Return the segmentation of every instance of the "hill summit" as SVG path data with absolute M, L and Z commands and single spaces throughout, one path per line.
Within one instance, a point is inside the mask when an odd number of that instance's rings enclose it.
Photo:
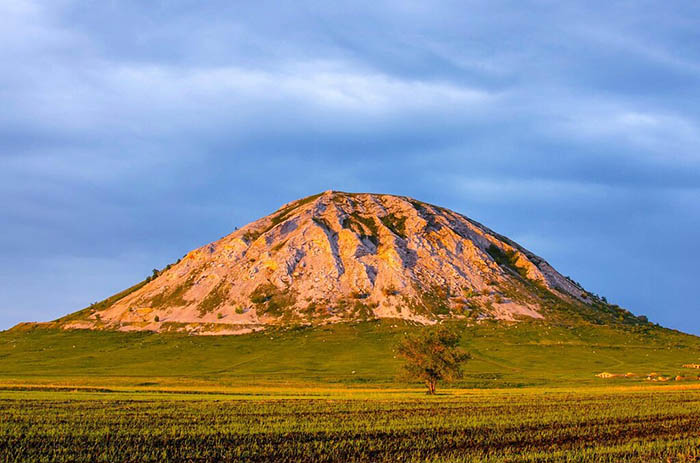
M 385 318 L 399 318 L 426 324 L 448 318 L 463 319 L 470 323 L 491 319 L 510 321 L 572 317 L 587 318 L 596 321 L 637 320 L 628 311 L 611 306 L 552 268 L 547 262 L 507 238 L 456 212 L 402 196 L 329 191 L 282 205 L 281 209 L 244 227 L 219 240 L 192 251 L 143 282 L 101 302 L 53 322 L 64 328 L 169 331 L 186 331 L 197 334 L 233 334 L 254 331 L 270 325 L 314 324 Z

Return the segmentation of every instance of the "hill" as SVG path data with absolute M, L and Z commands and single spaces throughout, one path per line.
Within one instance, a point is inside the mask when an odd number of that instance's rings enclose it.
M 556 271 L 546 261 L 511 240 L 458 213 L 406 197 L 329 191 L 283 205 L 279 210 L 244 227 L 219 240 L 187 253 L 183 258 L 136 285 L 105 300 L 51 323 L 59 328 L 131 331 L 184 332 L 196 334 L 240 334 L 267 328 L 385 319 L 398 319 L 430 324 L 446 320 L 461 320 L 470 325 L 486 320 L 517 321 L 536 319 L 604 324 L 646 324 L 646 320 L 607 302 Z
M 397 384 L 400 365 L 392 349 L 407 332 L 426 329 L 434 323 L 449 324 L 462 333 L 462 344 L 473 356 L 460 387 L 494 387 L 643 382 L 652 372 L 663 378 L 697 381 L 697 370 L 683 368 L 684 364 L 700 363 L 700 339 L 655 325 L 601 298 L 554 270 L 546 261 L 511 240 L 455 212 L 405 197 L 327 192 L 287 204 L 274 213 L 197 250 L 136 285 L 87 308 L 49 323 L 25 323 L 0 334 L 0 382 L 17 384 L 150 385 L 154 387 L 185 385 L 298 384 Z M 238 334 L 234 336 L 198 336 L 194 334 Z M 612 373 L 613 378 L 596 378 L 602 372 Z

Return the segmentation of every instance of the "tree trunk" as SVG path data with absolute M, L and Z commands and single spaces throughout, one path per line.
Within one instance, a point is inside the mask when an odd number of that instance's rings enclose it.
M 427 380 L 429 381 L 426 381 L 426 385 L 428 389 L 428 390 L 427 394 L 432 395 L 436 394 L 435 393 L 436 385 L 436 381 L 431 380 Z

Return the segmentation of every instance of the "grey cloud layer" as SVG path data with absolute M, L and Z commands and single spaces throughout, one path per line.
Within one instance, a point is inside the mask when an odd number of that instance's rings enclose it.
M 633 2 L 612 6 L 605 2 L 375 2 L 344 4 L 321 2 L 207 2 L 49 2 L 9 0 L 0 5 L 0 131 L 1 265 L 15 270 L 2 272 L 0 308 L 0 327 L 27 319 L 48 319 L 107 295 L 198 245 L 208 242 L 292 199 L 329 188 L 407 194 L 459 210 L 520 241 L 596 291 L 658 321 L 700 333 L 700 316 L 692 296 L 695 270 L 688 256 L 700 250 L 695 238 L 700 220 L 700 113 L 693 101 L 700 101 L 700 8 L 694 3 Z M 37 286 L 45 288 L 41 296 L 29 296 Z

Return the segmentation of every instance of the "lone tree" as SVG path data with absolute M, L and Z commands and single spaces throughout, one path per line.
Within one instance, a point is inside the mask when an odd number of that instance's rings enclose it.
M 458 346 L 460 335 L 454 331 L 443 327 L 431 329 L 420 335 L 406 336 L 397 347 L 397 354 L 405 360 L 404 369 L 409 377 L 423 381 L 428 389 L 427 394 L 435 394 L 437 382 L 441 380 L 452 381 L 462 377 L 461 364 L 470 358 L 469 354 Z

